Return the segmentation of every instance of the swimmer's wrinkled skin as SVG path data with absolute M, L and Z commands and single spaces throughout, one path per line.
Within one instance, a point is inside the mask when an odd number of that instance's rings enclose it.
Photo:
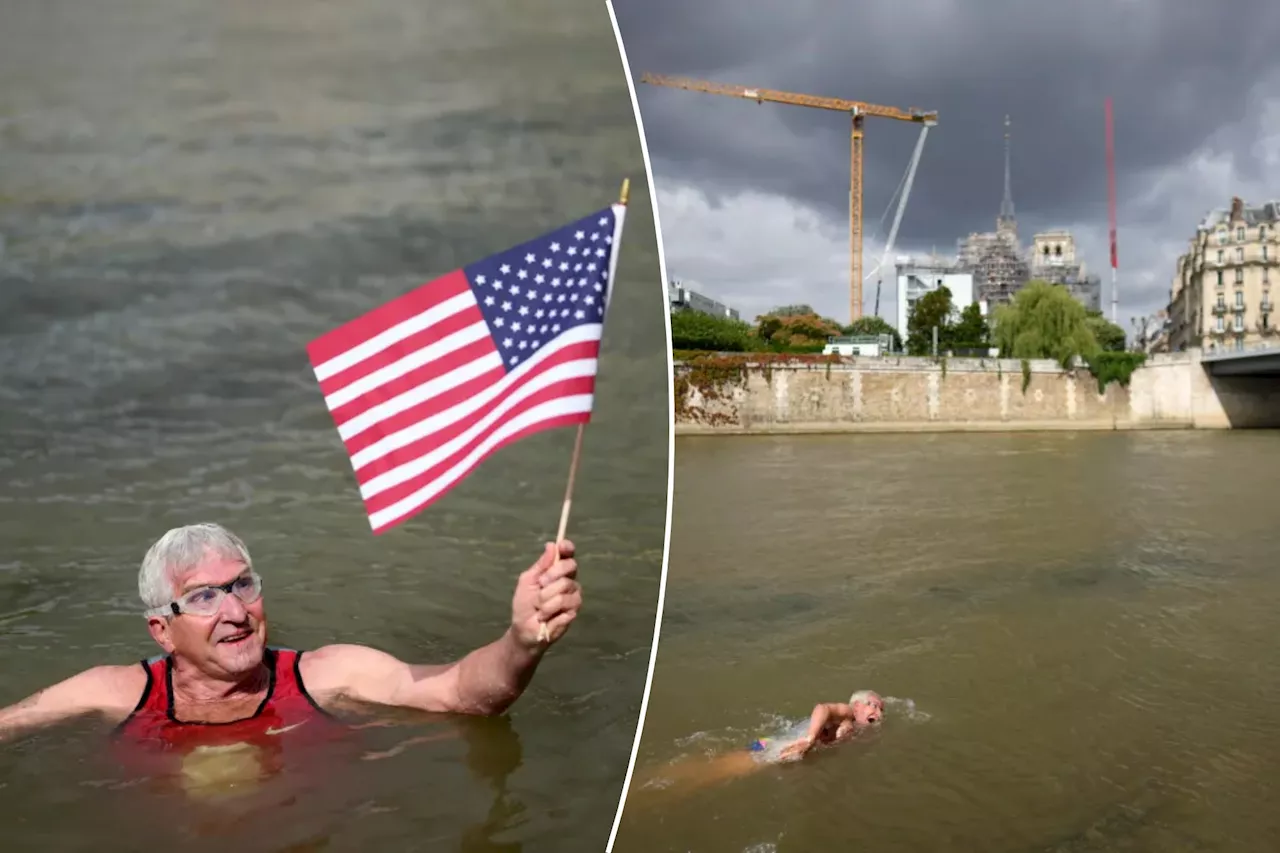
M 819 703 L 814 707 L 806 736 L 785 747 L 779 755 L 780 760 L 795 760 L 801 758 L 819 745 L 832 745 L 851 738 L 858 729 L 882 719 L 884 710 L 883 700 L 877 694 L 869 693 L 862 696 L 855 696 L 852 703 Z

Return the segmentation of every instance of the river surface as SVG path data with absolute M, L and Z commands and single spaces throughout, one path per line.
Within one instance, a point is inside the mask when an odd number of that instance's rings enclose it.
M 322 755 L 286 771 L 248 799 L 211 801 L 139 784 L 105 756 L 100 729 L 73 726 L 0 747 L 0 848 L 108 852 L 166 845 L 195 850 L 601 850 L 613 820 L 643 693 L 662 563 L 669 432 L 665 307 L 641 148 L 606 8 L 595 0 L 526 7 L 490 0 L 447 3 L 145 0 L 0 0 L 0 705 L 96 663 L 128 663 L 155 652 L 138 611 L 136 571 L 145 549 L 170 526 L 216 519 L 244 537 L 265 580 L 273 643 L 305 649 L 336 640 L 369 643 L 416 662 L 446 661 L 495 638 L 505 629 L 514 582 L 556 531 L 574 431 L 549 431 L 502 450 L 438 504 L 384 536 L 372 537 L 351 469 L 304 353 L 306 342 L 427 280 L 610 204 L 628 175 L 634 191 L 569 534 L 578 543 L 585 610 L 505 720 L 410 720 L 362 732 L 358 754 Z
M 1280 756 L 1280 600 L 1274 484 L 1280 477 L 1280 434 L 1274 433 L 1119 433 L 677 439 L 667 603 L 638 765 L 614 851 L 803 851 L 856 849 L 906 851 L 1265 851 L 1280 846 L 1276 761 Z M 716 784 L 676 783 L 673 767 L 699 767 L 807 715 L 817 701 L 845 701 L 858 688 L 875 689 L 889 700 L 886 720 L 863 737 L 794 764 L 769 766 Z

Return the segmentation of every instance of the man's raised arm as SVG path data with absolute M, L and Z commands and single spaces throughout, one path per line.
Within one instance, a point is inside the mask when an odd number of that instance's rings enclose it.
M 513 596 L 511 625 L 499 639 L 471 652 L 456 662 L 443 665 L 407 664 L 384 652 L 358 645 L 330 645 L 304 655 L 301 662 L 303 679 L 318 701 L 340 696 L 364 702 L 438 712 L 490 715 L 504 713 L 525 691 L 547 647 L 562 636 L 576 616 L 581 603 L 573 545 L 567 541 L 561 544 L 559 563 L 553 543 L 548 543 L 541 558 L 520 576 Z M 539 628 L 545 622 L 549 636 L 545 642 L 539 642 Z

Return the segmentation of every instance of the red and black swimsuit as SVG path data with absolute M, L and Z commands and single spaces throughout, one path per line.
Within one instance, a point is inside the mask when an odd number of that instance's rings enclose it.
M 169 656 L 158 656 L 140 662 L 147 675 L 146 685 L 135 709 L 116 729 L 117 737 L 126 742 L 158 748 L 163 751 L 188 751 L 197 747 L 250 743 L 276 752 L 286 738 L 290 744 L 304 740 L 312 743 L 317 736 L 327 740 L 343 727 L 336 718 L 322 710 L 305 688 L 299 667 L 302 653 L 294 650 L 268 647 L 263 654 L 269 671 L 269 682 L 265 697 L 252 716 L 224 723 L 191 722 L 179 720 L 175 714 L 172 678 L 173 664 Z

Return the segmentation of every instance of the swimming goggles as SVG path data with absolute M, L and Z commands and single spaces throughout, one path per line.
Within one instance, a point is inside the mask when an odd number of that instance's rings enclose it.
M 262 587 L 261 577 L 253 571 L 240 576 L 225 584 L 205 586 L 190 590 L 177 599 L 164 606 L 147 611 L 147 615 L 163 616 L 185 614 L 200 616 L 211 616 L 219 611 L 227 594 L 234 594 L 243 604 L 250 604 L 260 599 Z

